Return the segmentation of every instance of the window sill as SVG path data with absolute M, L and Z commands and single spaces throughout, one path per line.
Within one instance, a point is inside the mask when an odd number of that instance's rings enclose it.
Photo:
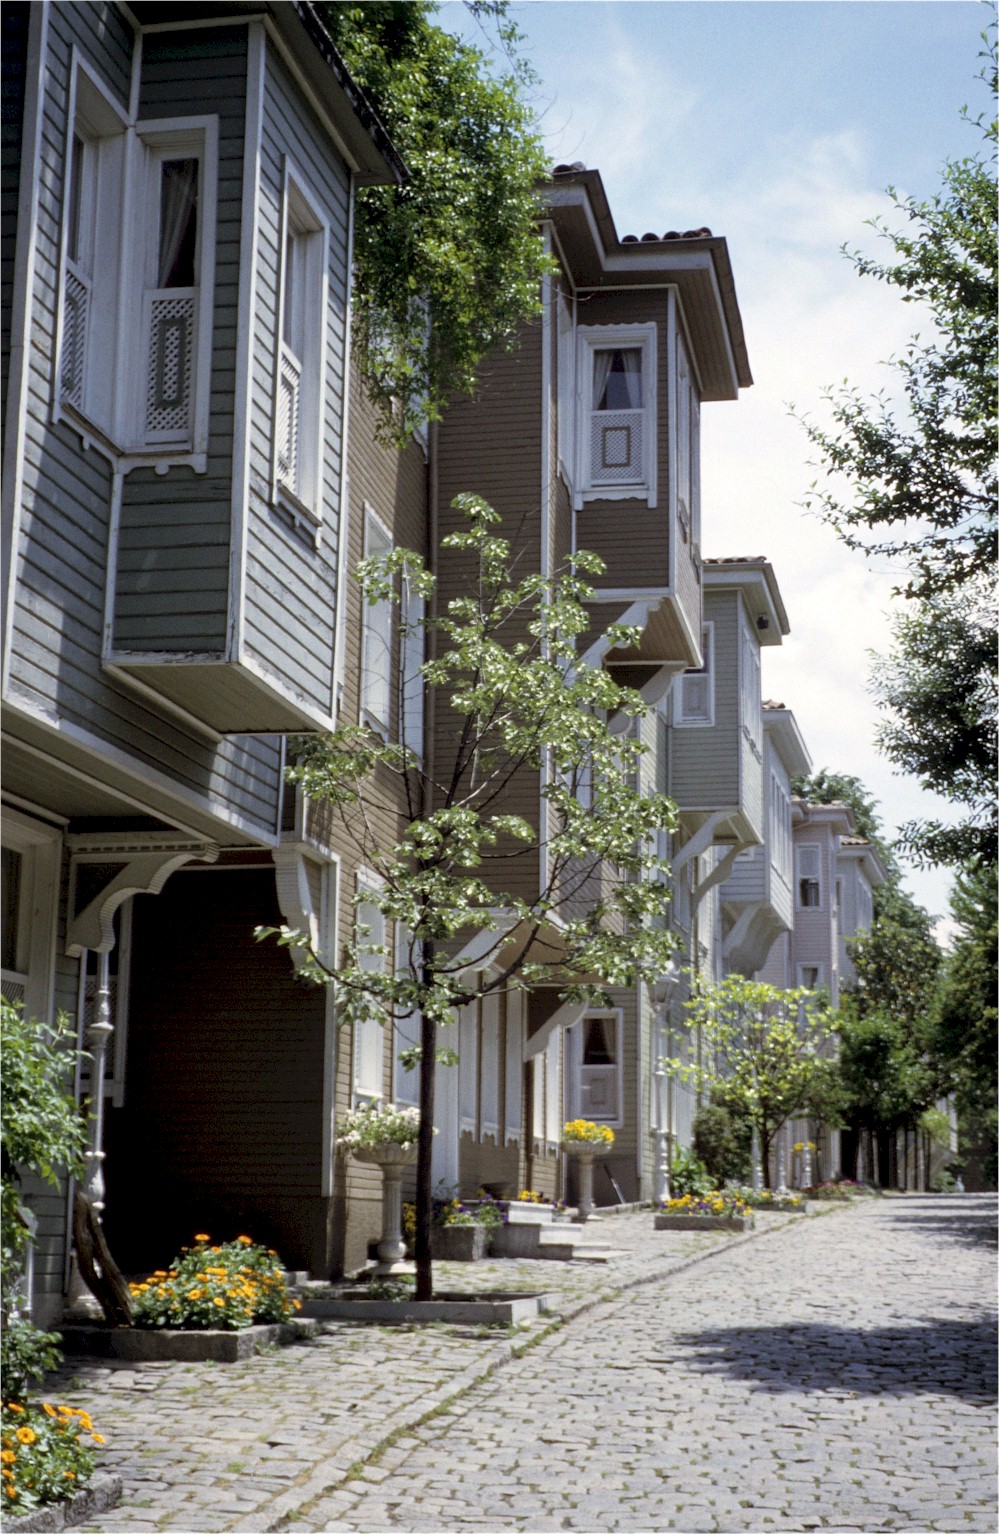
M 289 487 L 279 482 L 275 497 L 275 503 L 279 509 L 291 518 L 296 527 L 305 531 L 313 537 L 315 544 L 319 543 L 322 524 L 321 516 L 300 499 Z
M 643 500 L 650 509 L 654 509 L 656 505 L 655 493 L 645 484 L 635 484 L 637 485 L 598 487 L 589 486 L 578 491 L 576 497 L 577 510 L 587 501 Z
M 171 467 L 188 467 L 198 474 L 207 473 L 207 454 L 194 452 L 189 443 L 142 444 L 125 448 L 77 407 L 63 400 L 58 406 L 53 417 L 55 423 L 64 423 L 79 435 L 85 451 L 94 448 L 116 464 L 125 474 L 134 468 L 146 466 L 153 468 L 157 474 L 165 475 Z

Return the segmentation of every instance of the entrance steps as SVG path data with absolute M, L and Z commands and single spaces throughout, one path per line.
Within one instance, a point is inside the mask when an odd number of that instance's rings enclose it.
M 562 1216 L 554 1218 L 551 1207 L 527 1204 L 520 1207 L 512 1203 L 507 1209 L 507 1223 L 491 1232 L 491 1252 L 494 1257 L 602 1264 L 621 1254 L 619 1250 L 607 1244 L 588 1239 L 586 1228 Z

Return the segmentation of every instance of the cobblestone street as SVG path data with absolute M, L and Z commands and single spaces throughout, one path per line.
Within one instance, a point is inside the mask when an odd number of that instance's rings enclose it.
M 461 1328 L 387 1329 L 333 1324 L 320 1340 L 236 1366 L 73 1366 L 58 1389 L 90 1409 L 111 1446 L 106 1464 L 126 1478 L 123 1504 L 86 1527 L 92 1530 L 390 1531 L 535 1530 L 755 1531 L 781 1529 L 996 1531 L 996 1199 L 992 1196 L 875 1199 L 792 1222 L 765 1216 L 752 1239 L 652 1232 L 649 1212 L 617 1216 L 601 1233 L 625 1251 L 607 1268 L 560 1263 L 503 1265 L 504 1281 L 551 1289 L 565 1325 L 508 1338 Z M 499 1264 L 476 1268 L 475 1284 L 490 1284 Z

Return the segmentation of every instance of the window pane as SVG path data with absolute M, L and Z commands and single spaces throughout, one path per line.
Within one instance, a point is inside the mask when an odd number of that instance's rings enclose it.
M 198 164 L 196 158 L 163 161 L 161 169 L 160 234 L 159 245 L 158 288 L 195 287 L 195 267 L 197 236 Z
M 285 255 L 285 278 L 283 316 L 283 340 L 297 355 L 302 348 L 296 344 L 297 336 L 297 327 L 295 323 L 295 307 L 298 297 L 298 287 L 296 267 L 297 239 L 293 231 L 289 230 L 286 236 Z
M 17 937 L 22 863 L 22 855 L 11 849 L 5 847 L 2 851 L 2 884 L 0 888 L 0 920 L 2 927 L 0 938 L 0 965 L 4 970 L 18 971 Z
M 68 194 L 69 198 L 68 229 L 68 254 L 70 259 L 79 262 L 81 258 L 81 217 L 83 172 L 85 148 L 84 141 L 77 135 L 73 136 Z
M 598 350 L 594 355 L 594 409 L 599 410 L 623 410 L 642 409 L 641 372 L 641 349 L 637 348 Z

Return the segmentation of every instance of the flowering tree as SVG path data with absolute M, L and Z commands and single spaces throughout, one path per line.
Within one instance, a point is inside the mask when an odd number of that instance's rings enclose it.
M 580 551 L 552 576 L 532 572 L 515 581 L 511 545 L 497 534 L 498 515 L 480 498 L 465 495 L 455 502 L 467 514 L 467 529 L 444 538 L 441 557 L 460 559 L 465 593 L 439 614 L 417 619 L 432 645 L 416 684 L 435 690 L 439 712 L 447 711 L 449 749 L 418 754 L 404 742 L 387 741 L 365 726 L 346 725 L 329 736 L 301 740 L 290 776 L 312 798 L 329 804 L 374 880 L 356 899 L 356 908 L 374 909 L 406 934 L 405 952 L 395 958 L 360 919 L 335 967 L 311 953 L 301 971 L 319 983 L 335 985 L 343 1023 L 375 1019 L 384 1026 L 419 1017 L 420 1043 L 400 1055 L 404 1065 L 421 1068 L 416 1226 L 417 1299 L 431 1299 L 431 1158 L 436 1063 L 454 1064 L 454 1052 L 439 1047 L 438 1031 L 456 1022 L 460 1009 L 493 990 L 555 986 L 562 1000 L 607 1004 L 607 989 L 660 975 L 675 944 L 663 921 L 668 866 L 656 856 L 656 833 L 675 826 L 675 807 L 663 794 L 640 795 L 633 783 L 643 748 L 629 727 L 647 708 L 636 692 L 618 686 L 605 670 L 579 666 L 576 641 L 587 629 L 587 585 L 580 572 L 601 570 L 601 561 Z M 433 603 L 435 580 L 415 553 L 399 548 L 359 567 L 367 600 L 400 602 L 406 592 Z M 510 794 L 528 776 L 542 788 L 538 821 L 510 812 Z M 400 834 L 385 836 L 386 807 L 397 799 L 405 807 Z M 395 625 L 399 664 L 410 652 L 407 621 Z M 302 947 L 303 936 L 284 928 L 267 930 L 288 946 Z M 609 632 L 615 645 L 635 643 L 635 631 L 618 627 Z M 514 867 L 520 869 L 519 894 L 503 886 Z M 412 678 L 402 677 L 400 694 L 412 698 Z
M 808 989 L 781 990 L 766 984 L 731 975 L 718 985 L 701 987 L 687 1004 L 686 1025 L 692 1034 L 701 1034 L 701 1048 L 690 1061 L 674 1057 L 664 1061 L 666 1071 L 712 1095 L 712 1100 L 759 1132 L 765 1185 L 770 1188 L 769 1154 L 779 1132 L 788 1119 L 801 1113 L 836 1120 L 838 1099 L 835 1061 L 831 1059 L 834 1037 L 832 1017 L 826 1004 Z

